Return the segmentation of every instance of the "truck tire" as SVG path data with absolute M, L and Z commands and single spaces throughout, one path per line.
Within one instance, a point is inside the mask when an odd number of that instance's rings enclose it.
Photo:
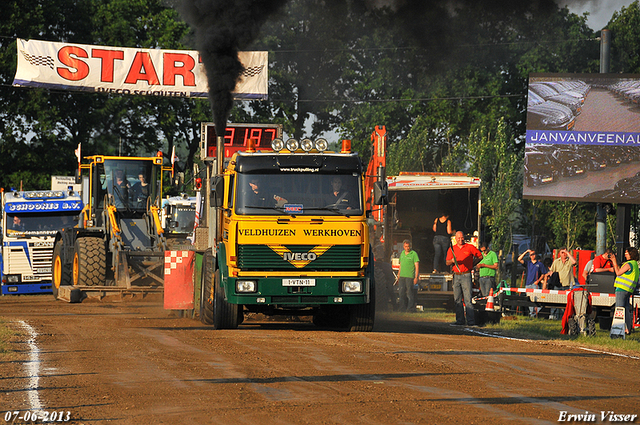
M 74 246 L 74 253 L 72 273 L 74 285 L 84 285 L 91 286 L 104 285 L 106 277 L 106 250 L 104 242 L 101 238 L 91 237 L 83 237 L 77 239 Z
M 202 280 L 201 285 L 200 308 L 200 322 L 206 325 L 213 325 L 213 305 L 211 301 L 211 293 L 213 278 L 213 258 L 208 252 L 204 254 L 202 262 Z
M 367 275 L 370 276 L 369 288 L 370 292 L 369 303 L 365 304 L 351 305 L 350 309 L 348 329 L 349 332 L 368 332 L 372 331 L 375 317 L 376 295 L 376 286 L 374 268 L 374 259 L 372 253 L 371 245 L 369 251 L 370 252 L 368 266 L 368 271 Z
M 220 284 L 220 272 L 219 268 L 214 269 L 214 262 L 212 256 L 206 253 L 203 259 L 203 289 L 201 297 L 202 301 L 201 316 L 201 323 L 211 325 L 216 329 L 237 329 L 239 322 L 239 316 L 238 305 L 228 303 L 224 298 L 224 291 Z
M 374 282 L 371 282 L 370 291 L 371 289 L 370 299 L 369 303 L 350 306 L 350 310 L 348 330 L 350 332 L 369 332 L 373 329 L 375 313 L 375 286 Z
M 237 329 L 239 320 L 238 305 L 229 303 L 225 299 L 224 290 L 221 285 L 220 270 L 219 268 L 214 272 L 213 286 L 214 284 L 213 317 L 214 321 L 213 325 L 215 329 Z
M 67 265 L 65 265 L 62 255 L 63 249 L 63 243 L 61 239 L 55 243 L 52 262 L 52 291 L 54 299 L 58 298 L 59 287 L 64 285 L 68 286 L 72 284 L 71 268 Z

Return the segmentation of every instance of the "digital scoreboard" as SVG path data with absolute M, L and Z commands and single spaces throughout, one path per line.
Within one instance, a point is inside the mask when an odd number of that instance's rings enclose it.
M 232 123 L 227 125 L 224 136 L 224 157 L 227 158 L 232 156 L 235 152 L 245 150 L 248 144 L 249 139 L 256 139 L 256 150 L 271 150 L 271 141 L 278 137 L 282 138 L 282 126 L 278 124 L 244 124 Z M 205 160 L 207 159 L 212 160 L 216 158 L 217 135 L 214 123 L 201 123 L 201 159 Z

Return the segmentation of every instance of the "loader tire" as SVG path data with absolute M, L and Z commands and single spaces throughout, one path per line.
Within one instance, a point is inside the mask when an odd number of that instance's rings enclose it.
M 203 257 L 202 266 L 202 280 L 201 285 L 200 308 L 200 322 L 206 325 L 213 325 L 213 311 L 212 296 L 213 268 L 213 258 L 209 253 L 205 253 Z
M 52 290 L 53 296 L 57 301 L 60 286 L 68 286 L 72 284 L 71 267 L 67 264 L 65 264 L 62 254 L 63 250 L 63 243 L 60 239 L 55 245 L 53 253 L 52 266 Z
M 94 237 L 83 237 L 77 239 L 74 246 L 73 271 L 73 285 L 79 285 L 96 286 L 105 284 L 106 274 L 106 249 L 103 239 Z

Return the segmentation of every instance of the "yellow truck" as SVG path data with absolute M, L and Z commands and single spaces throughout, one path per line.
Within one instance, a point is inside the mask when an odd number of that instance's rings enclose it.
M 205 145 L 215 129 L 212 124 L 203 124 L 203 150 L 207 154 L 208 174 L 204 190 L 208 190 L 200 230 L 196 235 L 196 246 L 206 245 L 201 273 L 200 321 L 217 329 L 235 328 L 242 322 L 245 311 L 271 315 L 312 315 L 315 325 L 354 331 L 371 331 L 374 321 L 374 299 L 373 264 L 365 206 L 363 166 L 357 154 L 350 151 L 350 141 L 343 141 L 341 152 L 328 152 L 326 139 L 282 140 L 279 126 L 270 126 L 270 145 L 259 137 L 242 139 L 238 142 L 241 146 L 225 161 L 222 150 L 229 151 L 234 142 L 228 134 L 237 128 L 233 124 L 227 127 L 227 139 L 216 137 L 216 149 Z M 375 202 L 384 202 L 384 183 L 380 183 Z

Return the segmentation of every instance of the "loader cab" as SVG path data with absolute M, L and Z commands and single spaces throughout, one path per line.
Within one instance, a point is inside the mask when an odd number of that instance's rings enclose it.
M 107 205 L 114 205 L 120 217 L 140 217 L 146 213 L 150 205 L 155 204 L 161 189 L 161 180 L 162 158 L 144 158 L 104 157 L 95 157 L 91 165 L 91 210 L 98 226 L 102 225 L 101 213 Z

